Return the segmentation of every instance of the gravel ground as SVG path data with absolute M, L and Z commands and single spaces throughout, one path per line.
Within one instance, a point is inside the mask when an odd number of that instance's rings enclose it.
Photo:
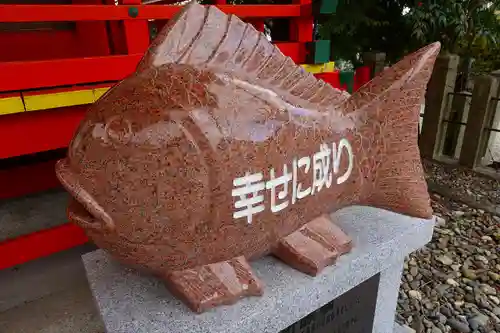
M 432 241 L 426 247 L 410 256 L 405 263 L 402 283 L 398 303 L 398 322 L 410 326 L 417 332 L 444 333 L 449 332 L 500 333 L 500 217 L 452 200 L 445 195 L 432 193 L 431 198 L 436 220 L 436 226 Z M 426 161 L 424 165 L 429 180 L 448 187 L 458 194 L 473 197 L 479 202 L 489 205 L 500 205 L 500 182 L 476 175 L 470 171 L 446 167 Z
M 468 169 L 445 165 L 440 164 L 428 161 L 424 161 L 423 163 L 426 173 L 427 179 L 432 181 L 438 184 L 447 186 L 454 189 L 457 194 L 473 197 L 474 199 L 482 202 L 487 205 L 491 204 L 500 205 L 500 181 L 491 178 L 480 176 Z

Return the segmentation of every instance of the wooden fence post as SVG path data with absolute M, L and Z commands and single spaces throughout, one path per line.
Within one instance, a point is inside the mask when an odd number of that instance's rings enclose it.
M 476 77 L 475 81 L 469 115 L 464 136 L 464 140 L 460 154 L 459 163 L 470 168 L 475 168 L 485 151 L 487 142 L 487 137 L 485 128 L 493 111 L 491 106 L 497 103 L 491 103 L 492 98 L 496 97 L 498 90 L 498 82 L 495 77 L 488 75 Z
M 420 134 L 419 143 L 420 151 L 422 156 L 432 159 L 437 159 L 441 152 L 444 131 L 443 124 L 450 96 L 454 89 L 459 61 L 458 55 L 447 54 L 441 55 L 436 60 L 432 75 L 428 85 L 425 100 L 425 109 L 422 122 L 422 129 Z

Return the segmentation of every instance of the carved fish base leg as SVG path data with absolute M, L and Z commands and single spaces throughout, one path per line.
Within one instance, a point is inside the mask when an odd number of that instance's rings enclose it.
M 200 313 L 217 306 L 222 305 L 229 305 L 235 303 L 238 299 L 248 296 L 261 296 L 263 292 L 262 284 L 252 271 L 248 263 L 244 257 L 238 257 L 227 261 L 200 266 L 195 268 L 171 273 L 167 278 L 167 285 L 173 294 L 184 301 L 193 311 Z
M 332 223 L 328 216 L 324 215 L 315 219 L 281 240 L 273 251 L 273 255 L 292 267 L 304 273 L 315 276 L 323 269 L 327 266 L 334 264 L 337 258 L 341 255 L 350 251 L 352 247 L 352 241 L 341 229 Z

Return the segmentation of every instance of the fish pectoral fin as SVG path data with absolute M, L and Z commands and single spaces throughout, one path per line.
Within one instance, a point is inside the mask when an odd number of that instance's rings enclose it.
M 201 313 L 211 308 L 222 305 L 228 305 L 236 303 L 238 299 L 249 296 L 261 296 L 263 293 L 263 287 L 261 282 L 255 275 L 245 258 L 243 256 L 217 263 L 204 265 L 189 269 L 170 273 L 166 278 L 167 285 L 170 291 L 177 297 L 183 300 L 186 305 L 192 310 L 198 313 Z
M 308 223 L 293 233 L 283 238 L 273 250 L 273 255 L 277 257 L 290 266 L 304 273 L 315 276 L 326 267 L 335 263 L 336 259 L 341 255 L 350 251 L 352 247 L 352 241 L 340 228 L 333 224 L 328 216 L 323 215 Z

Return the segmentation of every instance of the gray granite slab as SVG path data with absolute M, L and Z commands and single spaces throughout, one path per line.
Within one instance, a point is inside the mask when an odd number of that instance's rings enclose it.
M 375 312 L 373 333 L 384 333 L 389 332 L 393 329 L 398 297 L 399 295 L 399 290 L 404 261 L 402 260 L 381 271 L 376 307 Z
M 255 273 L 266 284 L 264 296 L 244 299 L 232 306 L 220 307 L 200 315 L 194 314 L 168 292 L 161 281 L 132 269 L 124 267 L 111 258 L 106 252 L 99 250 L 84 255 L 83 259 L 91 289 L 108 332 L 123 333 L 187 332 L 192 333 L 250 333 L 263 332 L 276 333 L 379 272 L 386 270 L 394 272 L 394 268 L 401 264 L 405 256 L 426 244 L 431 238 L 434 224 L 432 220 L 417 219 L 374 208 L 357 206 L 343 209 L 332 214 L 332 220 L 354 239 L 354 248 L 350 253 L 341 257 L 335 265 L 327 268 L 318 276 L 313 278 L 299 272 L 268 256 L 252 263 Z M 399 272 L 384 283 L 393 283 L 397 293 L 399 282 L 393 282 Z
M 415 333 L 415 330 L 412 329 L 406 326 L 402 326 L 396 323 L 394 327 L 394 333 Z

